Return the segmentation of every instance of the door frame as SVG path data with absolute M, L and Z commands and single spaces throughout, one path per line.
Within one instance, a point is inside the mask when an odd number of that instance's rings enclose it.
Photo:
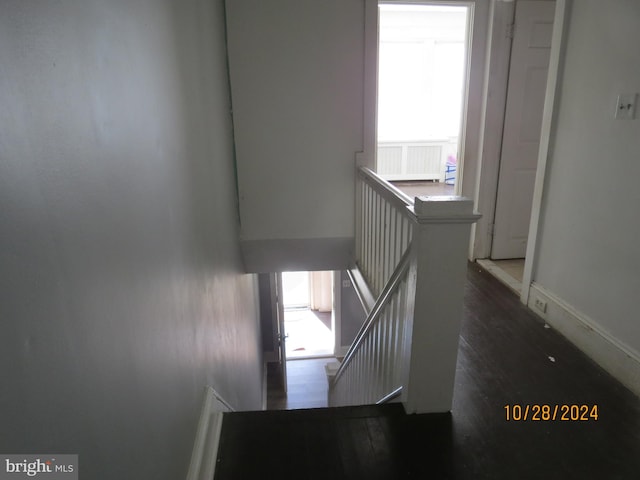
M 502 140 L 502 127 L 504 108 L 500 109 L 500 99 L 503 93 L 506 101 L 506 89 L 511 43 L 505 39 L 505 32 L 513 2 L 497 0 L 456 0 L 437 2 L 428 2 L 405 0 L 394 3 L 465 4 L 471 6 L 470 13 L 471 38 L 469 84 L 466 101 L 466 115 L 463 120 L 464 142 L 461 155 L 457 193 L 474 199 L 475 209 L 484 216 L 472 227 L 468 259 L 488 258 L 490 250 L 490 233 L 497 189 L 498 162 L 500 147 L 495 147 L 493 139 Z M 535 275 L 535 256 L 537 252 L 537 240 L 544 190 L 545 172 L 557 107 L 556 96 L 557 84 L 566 47 L 566 24 L 573 0 L 556 0 L 551 50 L 540 142 L 540 146 L 522 288 L 521 301 L 526 304 L 529 297 L 530 284 Z M 365 52 L 364 65 L 363 150 L 355 155 L 356 166 L 365 166 L 375 170 L 375 158 L 377 141 L 376 128 L 378 21 L 378 0 L 365 0 L 364 8 L 365 20 L 364 30 Z M 394 0 L 385 0 L 386 4 Z
M 269 352 L 268 362 L 279 362 L 282 357 L 284 364 L 283 373 L 286 379 L 286 339 L 284 327 L 285 315 L 284 302 L 278 300 L 283 298 L 282 285 L 282 272 L 270 273 L 271 285 L 271 298 L 273 317 L 272 327 L 274 342 L 274 352 Z M 331 293 L 332 297 L 331 328 L 334 339 L 334 346 L 332 352 L 328 356 L 344 355 L 343 351 L 340 345 L 341 337 L 342 312 L 341 305 L 340 270 L 331 270 Z M 280 343 L 280 331 L 284 337 L 284 341 Z M 306 357 L 298 357 L 294 359 L 303 359 Z
M 534 268 L 537 251 L 538 236 L 544 196 L 544 187 L 547 163 L 550 146 L 553 140 L 552 135 L 555 126 L 558 106 L 556 99 L 559 87 L 558 80 L 561 75 L 561 66 L 564 62 L 564 56 L 566 49 L 566 38 L 567 26 L 572 0 L 556 0 L 556 8 L 554 19 L 547 86 L 545 97 L 538 161 L 534 190 L 528 240 L 523 277 L 523 288 L 520 299 L 524 305 L 528 303 L 532 281 L 535 273 Z
M 282 272 L 273 273 L 274 294 L 273 298 L 274 304 L 274 309 L 276 314 L 275 319 L 276 335 L 275 340 L 277 348 L 278 360 L 280 368 L 281 381 L 284 393 L 287 394 L 287 370 L 286 365 L 287 361 L 286 352 L 286 339 L 285 326 L 284 307 L 282 281 Z
M 468 38 L 469 44 L 462 118 L 456 187 L 456 193 L 473 198 L 476 187 L 476 162 L 474 158 L 479 147 L 480 138 L 476 133 L 481 122 L 484 64 L 490 0 L 365 0 L 364 7 L 365 22 L 364 29 L 364 76 L 363 93 L 364 99 L 363 118 L 364 122 L 363 137 L 363 151 L 355 153 L 355 166 L 364 166 L 376 171 L 377 121 L 378 28 L 378 3 L 397 4 L 455 5 L 469 7 L 468 26 Z
M 514 4 L 495 0 L 491 0 L 490 21 L 483 93 L 483 105 L 480 147 L 478 151 L 475 203 L 476 209 L 484 215 L 472 230 L 469 260 L 489 258 L 491 250 L 491 238 L 495 209 L 505 104 L 509 62 L 511 50 L 511 39 L 506 39 L 504 32 L 508 24 L 513 22 L 515 11 Z M 548 154 L 551 143 L 557 105 L 556 98 L 561 67 L 566 47 L 566 24 L 572 0 L 556 0 L 549 66 L 544 104 L 538 159 L 522 285 L 520 297 L 523 304 L 528 302 L 531 284 L 535 274 L 535 261 L 540 219 L 544 194 L 544 184 Z
M 521 242 L 527 239 L 533 198 L 533 189 L 537 167 L 543 111 L 551 48 L 552 30 L 545 39 L 548 43 L 547 47 L 531 45 L 531 28 L 540 21 L 546 22 L 555 17 L 555 0 L 519 0 L 515 4 L 513 20 L 509 28 L 510 58 L 507 79 L 506 97 L 503 120 L 494 209 L 492 213 L 493 223 L 489 240 L 490 259 L 524 259 L 526 255 L 526 245 Z M 527 116 L 526 108 L 540 109 L 535 112 L 540 115 L 540 123 L 531 126 L 538 131 L 537 149 L 531 149 L 531 141 L 522 141 L 517 132 L 521 132 L 522 122 Z M 530 176 L 522 186 L 525 190 L 530 187 L 530 198 L 515 189 L 516 174 L 524 169 L 523 161 L 526 165 L 526 170 Z M 541 102 L 524 107 L 523 103 L 527 97 L 526 85 L 532 86 L 541 97 Z M 524 72 L 529 72 L 531 68 L 538 69 L 544 67 L 547 71 L 542 85 L 536 81 L 530 85 L 531 78 Z M 514 225 L 526 228 L 527 236 L 513 236 Z M 526 210 L 513 210 L 513 202 L 519 203 L 518 199 L 526 201 Z M 526 226 L 519 223 L 520 219 L 526 220 Z M 535 135 L 535 131 L 528 131 L 528 135 Z M 514 47 L 522 50 L 514 51 Z
M 466 47 L 466 54 L 463 85 L 463 94 L 458 143 L 457 165 L 454 195 L 458 195 L 463 191 L 465 152 L 468 147 L 467 143 L 468 117 L 472 64 L 475 42 L 474 31 L 478 30 L 475 20 L 476 3 L 485 3 L 480 0 L 366 0 L 365 5 L 365 127 L 364 139 L 365 153 L 369 151 L 368 158 L 369 164 L 364 164 L 377 172 L 377 138 L 378 110 L 377 106 L 378 84 L 379 5 L 408 4 L 436 6 L 467 6 Z M 370 43 L 375 39 L 374 46 Z M 373 94 L 373 102 L 370 101 Z
M 494 218 L 502 140 L 506 102 L 512 40 L 506 34 L 510 25 L 514 22 L 515 6 L 514 2 L 503 2 L 491 0 L 487 38 L 487 50 L 485 59 L 482 98 L 482 108 L 480 128 L 480 139 L 478 151 L 476 187 L 474 194 L 475 208 L 483 215 L 472 227 L 470 254 L 470 260 L 489 258 L 490 257 L 492 228 Z

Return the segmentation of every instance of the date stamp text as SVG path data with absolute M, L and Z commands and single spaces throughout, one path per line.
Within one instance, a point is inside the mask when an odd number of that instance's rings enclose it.
M 597 403 L 593 405 L 579 404 L 557 404 L 553 405 L 545 404 L 509 404 L 504 406 L 506 421 L 597 421 L 599 415 Z

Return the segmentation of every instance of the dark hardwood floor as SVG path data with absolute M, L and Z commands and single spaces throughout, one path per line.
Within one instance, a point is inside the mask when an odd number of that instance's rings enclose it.
M 513 293 L 475 264 L 470 264 L 465 295 L 465 315 L 462 327 L 453 409 L 450 414 L 424 415 L 405 415 L 399 405 L 285 411 L 232 413 L 225 416 L 216 474 L 216 479 L 374 479 L 415 478 L 424 479 L 640 479 L 640 400 L 522 305 Z M 541 405 L 598 405 L 598 418 L 584 421 L 505 421 L 505 405 Z
M 267 410 L 276 410 L 328 407 L 328 385 L 324 367 L 328 363 L 337 361 L 332 358 L 315 358 L 313 359 L 300 359 L 287 361 L 287 393 L 285 394 L 281 385 L 279 366 L 275 364 L 268 364 L 267 381 L 268 385 L 267 392 Z

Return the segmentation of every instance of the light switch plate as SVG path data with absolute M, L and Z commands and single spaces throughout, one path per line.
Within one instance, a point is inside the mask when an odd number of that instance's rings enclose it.
M 617 98 L 616 109 L 614 117 L 620 120 L 629 120 L 635 118 L 635 114 L 637 94 L 635 93 L 630 93 L 628 94 L 619 94 Z

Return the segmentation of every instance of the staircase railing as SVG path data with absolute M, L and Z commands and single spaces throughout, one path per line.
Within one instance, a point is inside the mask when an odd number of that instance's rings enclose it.
M 343 360 L 333 379 L 332 402 L 339 405 L 354 404 L 379 403 L 392 392 L 402 388 L 403 379 L 400 361 L 405 350 L 405 322 L 408 317 L 407 313 L 408 275 L 410 263 L 410 250 L 407 250 L 354 340 L 353 346 Z
M 480 217 L 473 212 L 473 201 L 456 196 L 418 197 L 413 201 L 369 169 L 360 167 L 357 177 L 356 263 L 359 274 L 352 277 L 363 281 L 366 285 L 356 285 L 357 289 L 370 291 L 376 300 L 363 326 L 334 376 L 330 380 L 329 401 L 332 406 L 382 402 L 398 395 L 408 413 L 444 412 L 451 409 L 458 344 L 470 227 Z
M 413 205 L 412 199 L 367 168 L 363 167 L 358 170 L 357 183 L 358 208 L 359 212 L 356 224 L 356 257 L 358 266 L 375 298 L 379 295 L 411 242 L 413 226 L 407 207 Z

